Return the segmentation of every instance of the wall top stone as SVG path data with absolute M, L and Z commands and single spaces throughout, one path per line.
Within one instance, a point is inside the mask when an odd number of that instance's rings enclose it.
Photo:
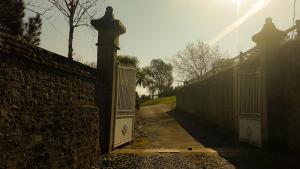
M 65 57 L 55 53 L 39 47 L 30 44 L 16 37 L 0 32 L 0 57 L 3 57 L 5 59 L 9 59 L 13 57 L 23 60 L 26 60 L 36 64 L 50 68 L 59 70 L 67 73 L 84 77 L 93 80 L 95 79 L 96 69 L 93 68 L 76 61 L 71 60 Z

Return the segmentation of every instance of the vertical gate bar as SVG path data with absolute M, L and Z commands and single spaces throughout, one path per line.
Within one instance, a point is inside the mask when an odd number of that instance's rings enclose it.
M 258 99 L 258 90 L 257 79 L 258 75 L 256 71 L 255 78 L 255 111 L 258 115 L 259 114 L 258 109 L 258 103 L 257 105 Z
M 250 110 L 252 114 L 255 114 L 254 107 L 254 91 L 255 93 L 254 86 L 255 74 L 253 74 L 255 73 L 251 74 L 251 110 Z
M 243 91 L 242 90 L 243 82 L 241 74 L 239 75 L 240 83 L 239 89 L 240 95 L 239 102 L 240 102 L 239 106 L 240 104 L 240 112 L 238 113 L 242 114 L 243 110 L 242 111 L 243 107 Z

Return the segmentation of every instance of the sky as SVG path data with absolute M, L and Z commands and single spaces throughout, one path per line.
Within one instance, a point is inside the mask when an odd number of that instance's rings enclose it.
M 184 48 L 187 43 L 199 40 L 209 43 L 223 30 L 247 13 L 258 0 L 241 0 L 240 10 L 238 10 L 237 0 L 125 0 L 106 0 L 103 4 L 103 8 L 99 10 L 99 17 L 104 14 L 105 7 L 109 5 L 114 8 L 115 18 L 121 20 L 127 29 L 127 33 L 120 36 L 120 44 L 121 50 L 117 53 L 135 56 L 140 60 L 140 66 L 144 66 L 148 65 L 152 59 L 159 58 L 167 60 L 174 55 L 180 50 Z M 238 53 L 250 49 L 255 44 L 250 40 L 253 35 L 260 31 L 267 17 L 271 17 L 278 28 L 284 30 L 292 26 L 293 18 L 293 4 L 294 0 L 272 0 L 266 6 L 256 13 L 249 17 L 236 29 L 222 38 L 214 44 L 219 46 L 222 50 L 230 53 L 232 57 Z M 65 56 L 67 55 L 68 30 L 67 22 L 57 11 L 51 20 L 51 25 L 48 20 L 44 19 L 43 23 L 41 39 L 41 47 Z M 95 45 L 97 41 L 97 34 L 84 26 L 75 30 L 74 47 L 75 55 L 80 57 L 84 61 L 96 61 L 97 50 Z M 296 15 L 296 19 L 300 19 L 300 1 L 296 7 L 297 11 Z
M 293 25 L 293 13 L 294 0 L 102 0 L 102 7 L 99 11 L 98 18 L 103 17 L 106 6 L 113 6 L 115 18 L 120 20 L 127 29 L 126 34 L 120 36 L 120 49 L 117 54 L 122 54 L 136 56 L 140 62 L 140 68 L 149 65 L 151 60 L 159 58 L 167 61 L 179 51 L 183 49 L 188 43 L 199 40 L 219 47 L 224 52 L 228 53 L 230 57 L 234 57 L 240 52 L 247 51 L 255 45 L 251 40 L 252 36 L 260 31 L 267 17 L 271 17 L 278 29 L 285 30 Z M 63 15 L 56 11 L 51 11 L 52 16 L 50 20 L 43 18 L 43 22 L 41 40 L 41 47 L 67 57 L 68 37 L 68 25 Z M 80 27 L 75 30 L 74 41 L 74 49 L 76 57 L 83 61 L 96 61 L 97 57 L 97 49 L 95 45 L 97 42 L 97 32 L 85 27 Z M 296 20 L 300 18 L 300 1 L 296 5 Z M 136 90 L 141 94 L 147 94 L 147 89 L 139 88 Z M 29 11 L 27 15 L 32 15 Z

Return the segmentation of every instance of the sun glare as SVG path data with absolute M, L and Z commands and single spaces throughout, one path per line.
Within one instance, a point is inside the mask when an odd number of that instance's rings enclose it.
M 241 6 L 244 0 L 232 0 L 236 5 L 237 16 L 239 17 L 240 13 Z
M 240 16 L 241 4 L 242 6 L 243 0 L 233 0 L 236 4 L 236 8 L 237 18 L 241 17 Z
M 240 7 L 243 1 L 244 0 L 232 0 L 236 2 L 237 7 Z
M 269 4 L 272 0 L 258 0 L 244 15 L 240 17 L 234 22 L 226 27 L 209 42 L 210 45 L 213 45 L 221 40 L 230 33 L 235 30 L 252 16 L 261 10 Z M 240 1 L 241 4 L 243 0 L 234 0 L 236 1 Z

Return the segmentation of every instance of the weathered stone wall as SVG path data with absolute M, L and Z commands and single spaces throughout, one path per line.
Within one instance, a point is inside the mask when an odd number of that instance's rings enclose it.
M 300 40 L 295 40 L 283 44 L 278 55 L 269 56 L 267 60 L 267 79 L 268 103 L 269 139 L 273 142 L 272 147 L 278 147 L 287 148 L 290 150 L 300 150 L 300 136 L 298 133 L 300 130 L 300 50 L 299 48 L 300 44 Z
M 261 98 L 265 100 L 265 111 L 262 111 L 261 117 L 262 119 L 262 131 L 264 135 L 266 143 L 266 147 L 270 148 L 296 151 L 300 150 L 300 136 L 297 132 L 300 131 L 300 42 L 299 39 L 282 44 L 271 51 L 262 53 L 237 66 L 194 84 L 186 86 L 181 89 L 177 92 L 177 109 L 189 113 L 195 114 L 200 118 L 208 121 L 221 127 L 238 133 L 238 114 L 236 106 L 237 102 L 237 89 L 235 73 L 237 71 L 241 73 L 249 72 L 252 68 L 255 73 L 255 67 L 265 70 L 260 72 L 266 78 L 264 83 L 262 79 L 262 89 L 266 95 Z M 264 104 L 261 104 L 261 110 L 264 110 Z M 264 65 L 260 65 L 262 60 L 264 60 Z
M 228 69 L 228 70 L 218 74 L 210 78 L 206 79 L 202 81 L 189 86 L 184 87 L 177 92 L 176 95 L 177 103 L 176 108 L 181 111 L 194 114 L 200 118 L 225 129 L 232 131 L 237 132 L 237 114 L 235 113 L 234 82 L 235 82 L 234 75 L 234 69 Z
M 71 168 L 89 168 L 99 152 L 99 111 L 96 105 L 95 96 L 95 92 L 96 70 L 48 51 L 24 43 L 12 37 L 0 33 L 0 168 Z

